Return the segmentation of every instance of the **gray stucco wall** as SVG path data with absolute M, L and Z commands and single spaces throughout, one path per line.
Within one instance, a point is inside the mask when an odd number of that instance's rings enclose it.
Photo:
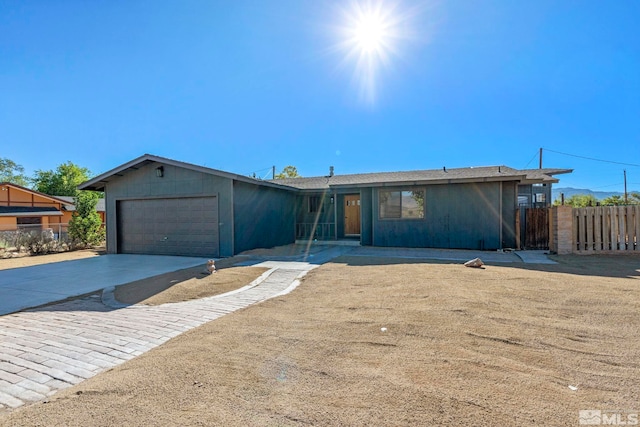
M 191 196 L 218 196 L 218 208 L 220 247 L 220 256 L 233 256 L 232 179 L 226 178 L 169 165 L 162 165 L 164 169 L 164 176 L 160 178 L 156 176 L 156 168 L 162 164 L 152 163 L 134 171 L 130 171 L 120 177 L 109 182 L 105 187 L 106 201 L 107 253 L 117 253 L 117 232 L 116 201 L 121 200 L 127 200 Z
M 425 188 L 425 219 L 380 219 L 378 212 L 378 189 L 373 190 L 373 246 L 380 246 L 450 248 L 455 249 L 479 249 L 492 250 L 501 248 L 500 231 L 507 227 L 500 222 L 500 204 L 502 198 L 503 214 L 511 212 L 515 203 L 515 188 L 509 185 L 508 194 L 500 193 L 501 184 L 497 182 L 421 186 L 414 189 Z M 511 214 L 502 219 L 514 224 L 515 216 Z M 406 186 L 397 190 L 408 190 Z
M 234 230 L 235 250 L 236 254 L 246 250 L 257 248 L 266 248 L 293 243 L 295 242 L 295 211 L 296 197 L 295 192 L 234 181 L 233 203 L 234 209 Z

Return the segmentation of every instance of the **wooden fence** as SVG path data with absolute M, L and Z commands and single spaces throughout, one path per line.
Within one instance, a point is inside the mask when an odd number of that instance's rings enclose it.
M 640 251 L 640 206 L 605 206 L 601 207 L 572 208 L 572 225 L 573 251 L 580 253 L 609 252 L 613 253 L 627 251 Z
M 527 208 L 525 211 L 525 230 L 524 249 L 536 249 L 541 250 L 549 248 L 549 208 Z

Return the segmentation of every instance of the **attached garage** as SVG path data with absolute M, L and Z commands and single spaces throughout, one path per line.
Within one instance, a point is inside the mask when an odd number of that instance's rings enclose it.
M 219 257 L 218 202 L 217 197 L 202 197 L 166 198 L 131 200 L 118 200 L 116 206 L 116 210 L 118 237 L 118 253 L 215 257 Z
M 205 167 L 146 154 L 96 177 L 78 187 L 82 190 L 103 191 L 105 195 L 107 253 L 114 253 L 193 256 L 208 258 L 228 257 L 249 249 L 283 245 L 295 242 L 295 200 L 297 189 Z

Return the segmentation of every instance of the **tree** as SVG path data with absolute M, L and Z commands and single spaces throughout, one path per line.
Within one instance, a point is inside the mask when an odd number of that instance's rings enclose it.
M 7 158 L 0 158 L 0 182 L 8 182 L 22 186 L 28 186 L 28 178 L 24 174 L 24 167 Z
M 611 196 L 606 198 L 601 201 L 601 204 L 605 206 L 620 206 L 625 205 L 625 202 L 623 197 L 619 195 L 613 195 Z
M 46 171 L 38 170 L 35 172 L 35 176 L 32 180 L 35 190 L 53 196 L 76 196 L 77 190 L 77 186 L 83 182 L 88 180 L 91 173 L 88 169 L 74 164 L 69 161 L 58 166 L 55 171 L 51 170 Z
M 281 173 L 275 175 L 276 180 L 277 179 L 296 178 L 301 177 L 298 173 L 297 168 L 294 166 L 289 165 L 284 168 Z
M 97 193 L 89 191 L 79 191 L 74 200 L 76 209 L 69 223 L 68 231 L 71 238 L 75 241 L 79 242 L 84 246 L 90 246 L 98 244 L 104 241 L 105 233 L 100 216 L 96 210 L 97 203 L 99 197 Z
M 596 206 L 598 202 L 594 195 L 589 194 L 585 195 L 577 194 L 565 199 L 565 205 L 575 207 L 579 207 Z M 562 204 L 559 198 L 552 203 L 556 206 Z

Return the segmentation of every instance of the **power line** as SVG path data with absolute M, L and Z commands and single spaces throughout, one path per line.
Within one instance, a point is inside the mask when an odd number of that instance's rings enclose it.
M 526 169 L 529 165 L 538 155 L 538 151 L 536 151 L 536 152 L 529 162 L 525 165 L 523 169 Z
M 573 157 L 580 158 L 588 160 L 614 164 L 630 166 L 636 167 L 640 167 L 640 164 L 636 164 L 620 162 L 600 159 L 583 156 L 566 153 L 561 152 L 545 148 L 543 149 L 545 150 L 554 153 L 568 156 Z

